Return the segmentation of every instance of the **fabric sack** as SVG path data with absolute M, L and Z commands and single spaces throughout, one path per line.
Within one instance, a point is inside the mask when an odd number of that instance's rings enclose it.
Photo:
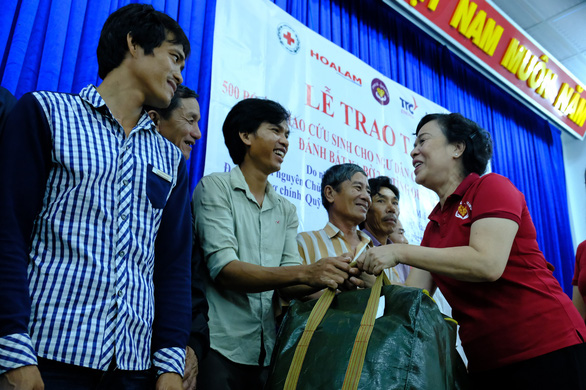
M 455 347 L 456 337 L 456 322 L 442 314 L 433 300 L 423 290 L 395 285 L 383 286 L 378 277 L 379 289 L 362 289 L 336 294 L 332 292 L 331 303 L 324 310 L 323 318 L 319 322 L 312 335 L 301 363 L 297 357 L 297 376 L 292 363 L 298 344 L 308 323 L 308 319 L 318 301 L 293 301 L 282 323 L 272 358 L 269 378 L 265 389 L 309 389 L 313 390 L 340 389 L 383 389 L 422 390 L 465 389 L 467 381 L 466 369 Z M 384 311 L 381 317 L 375 319 L 377 307 L 373 316 L 374 326 L 365 325 L 366 332 L 372 332 L 369 339 L 357 335 L 365 316 L 369 300 L 377 304 L 384 299 Z M 365 347 L 364 358 L 354 356 L 353 350 Z

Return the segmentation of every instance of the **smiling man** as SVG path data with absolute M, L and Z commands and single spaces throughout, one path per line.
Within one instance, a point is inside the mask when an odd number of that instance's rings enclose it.
M 0 142 L 0 287 L 0 388 L 35 389 L 56 389 L 152 389 L 151 365 L 157 370 L 157 389 L 181 389 L 185 355 L 191 317 L 190 292 L 191 233 L 187 176 L 184 158 L 174 145 L 159 134 L 142 106 L 167 107 L 182 80 L 181 73 L 190 50 L 189 42 L 178 23 L 149 5 L 130 4 L 112 13 L 104 23 L 97 50 L 99 75 L 104 81 L 97 87 L 89 85 L 78 94 L 39 92 L 24 95 L 8 117 Z
M 298 251 L 305 264 L 313 264 L 324 258 L 346 254 L 354 258 L 373 245 L 370 236 L 358 229 L 358 225 L 364 221 L 371 204 L 370 190 L 366 174 L 362 168 L 355 164 L 346 163 L 330 167 L 323 175 L 321 186 L 322 203 L 328 214 L 328 222 L 322 230 L 304 232 L 297 234 Z M 372 286 L 374 279 L 371 275 L 361 274 L 360 280 L 353 276 L 348 280 L 356 286 Z M 317 297 L 319 293 L 310 297 Z
M 304 296 L 327 287 L 336 288 L 348 279 L 349 259 L 336 257 L 327 259 L 311 265 L 302 265 L 297 251 L 295 239 L 298 223 L 295 206 L 277 193 L 268 181 L 269 175 L 280 170 L 289 146 L 289 114 L 278 102 L 262 99 L 245 99 L 234 106 L 228 114 L 223 125 L 224 138 L 232 160 L 237 166 L 229 172 L 212 174 L 204 177 L 196 187 L 193 198 L 196 235 L 207 267 L 206 282 L 206 293 L 209 304 L 210 351 L 201 363 L 198 385 L 207 390 L 262 389 L 268 375 L 268 367 L 276 339 L 275 312 L 275 289 L 285 299 Z
M 198 123 L 201 118 L 200 107 L 197 99 L 198 95 L 194 91 L 183 85 L 179 85 L 168 107 L 164 108 L 149 107 L 145 107 L 149 115 L 157 127 L 159 133 L 177 146 L 180 150 L 186 160 L 188 160 L 195 142 L 200 139 L 202 135 Z
M 177 146 L 186 160 L 188 160 L 195 142 L 201 138 L 201 133 L 198 122 L 201 118 L 199 105 L 196 92 L 183 85 L 179 85 L 176 90 L 169 106 L 165 108 L 145 107 L 156 126 L 159 133 Z M 209 349 L 209 329 L 207 323 L 208 306 L 205 294 L 201 272 L 201 256 L 192 256 L 192 323 L 190 336 L 186 352 L 185 373 L 183 377 L 184 388 L 191 390 L 195 388 L 199 371 L 199 363 L 205 355 Z

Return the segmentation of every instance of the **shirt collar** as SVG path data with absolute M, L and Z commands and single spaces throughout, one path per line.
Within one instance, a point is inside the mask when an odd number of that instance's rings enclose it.
M 327 236 L 331 239 L 337 235 L 341 236 L 339 237 L 344 237 L 344 235 L 342 231 L 336 226 L 332 223 L 328 221 L 323 230 L 326 232 Z M 364 232 L 365 231 L 357 230 L 357 232 L 359 236 L 363 242 L 371 243 L 372 241 L 371 236 Z
M 255 197 L 251 192 L 247 183 L 239 166 L 235 166 L 230 172 L 230 182 L 233 190 L 240 190 L 244 191 L 248 199 L 258 204 Z M 271 184 L 267 180 L 267 184 L 265 190 L 265 200 L 262 207 L 264 209 L 272 207 L 281 201 L 280 197 L 279 197 Z M 265 201 L 268 199 L 268 202 Z
M 454 192 L 447 198 L 445 206 L 454 202 L 459 202 L 470 187 L 475 181 L 481 177 L 476 173 L 470 173 L 458 186 Z M 436 220 L 440 217 L 436 217 L 441 213 L 441 206 L 439 201 L 429 216 L 429 220 Z
M 101 96 L 94 85 L 90 84 L 81 90 L 79 94 L 80 98 L 84 100 L 98 111 L 105 115 L 109 116 L 110 118 L 114 118 L 110 110 Z M 156 127 L 147 113 L 143 108 L 142 114 L 137 123 L 135 127 L 142 128 L 149 130 L 156 133 Z
M 374 247 L 380 246 L 382 245 L 370 231 L 365 227 L 361 232 L 365 233 L 368 237 L 369 236 L 372 242 Z M 386 244 L 392 244 L 392 241 L 388 238 L 387 237 Z

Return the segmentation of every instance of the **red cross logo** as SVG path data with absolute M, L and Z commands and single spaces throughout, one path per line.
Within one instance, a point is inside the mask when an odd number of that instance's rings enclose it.
M 296 41 L 292 38 L 292 37 L 290 32 L 288 32 L 282 36 L 287 40 L 288 45 L 290 45 Z

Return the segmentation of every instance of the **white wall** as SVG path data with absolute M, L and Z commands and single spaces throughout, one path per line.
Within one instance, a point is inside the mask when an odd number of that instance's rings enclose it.
M 586 168 L 586 139 L 581 141 L 570 135 L 566 132 L 562 130 L 562 141 L 568 196 L 568 203 L 572 235 L 574 246 L 574 251 L 580 242 L 586 240 L 586 186 L 584 180 L 584 172 Z

